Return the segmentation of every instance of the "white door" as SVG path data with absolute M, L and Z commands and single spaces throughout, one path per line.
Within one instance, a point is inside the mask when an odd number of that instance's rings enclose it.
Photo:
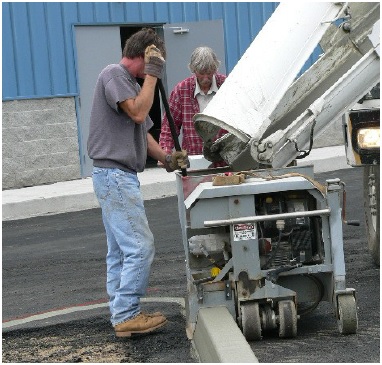
M 120 62 L 121 57 L 120 30 L 119 26 L 76 26 L 75 30 L 77 54 L 77 67 L 79 88 L 78 117 L 81 171 L 83 177 L 91 176 L 92 168 L 92 161 L 87 154 L 87 142 L 89 131 L 89 124 L 95 85 L 99 74 L 103 68 L 109 64 Z

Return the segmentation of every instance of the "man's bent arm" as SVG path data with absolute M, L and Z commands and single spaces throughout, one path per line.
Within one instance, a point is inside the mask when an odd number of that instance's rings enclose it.
M 133 99 L 128 99 L 118 104 L 127 114 L 131 117 L 135 123 L 140 124 L 144 123 L 147 116 L 152 106 L 154 99 L 155 91 L 155 87 L 157 82 L 157 78 L 150 75 L 146 75 L 142 88 L 138 95 Z

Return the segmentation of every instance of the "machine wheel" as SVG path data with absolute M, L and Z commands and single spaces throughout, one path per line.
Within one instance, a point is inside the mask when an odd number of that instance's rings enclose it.
M 256 302 L 248 302 L 241 304 L 240 308 L 241 312 L 241 316 L 242 326 L 243 333 L 246 339 L 250 341 L 261 340 L 262 336 L 261 335 L 261 324 L 259 308 L 259 304 Z
M 292 300 L 284 300 L 279 302 L 278 301 L 279 321 L 279 337 L 283 338 L 292 337 L 297 337 L 297 312 L 295 304 Z
M 338 326 L 340 334 L 355 334 L 357 330 L 358 326 L 358 319 L 357 314 L 356 301 L 353 295 L 339 295 L 337 299 L 338 303 Z
M 364 199 L 365 217 L 367 234 L 368 246 L 375 264 L 379 266 L 380 264 L 380 230 L 379 195 L 380 197 L 379 186 L 380 178 L 379 165 L 364 166 Z

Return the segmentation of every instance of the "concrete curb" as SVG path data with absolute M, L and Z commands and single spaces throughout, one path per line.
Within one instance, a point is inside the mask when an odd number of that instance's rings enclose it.
M 55 214 L 85 210 L 100 207 L 94 193 L 91 178 L 86 178 L 80 180 L 60 182 L 53 184 L 10 190 L 4 190 L 2 193 L 2 217 L 3 221 L 22 219 L 38 216 Z M 176 195 L 176 181 L 174 173 L 168 173 L 162 168 L 155 167 L 146 169 L 144 172 L 138 174 L 141 185 L 142 196 L 146 200 L 157 199 Z M 315 173 L 319 173 L 338 170 L 351 167 L 346 163 L 345 150 L 343 146 L 335 146 L 312 150 L 310 155 L 306 158 L 298 161 L 298 166 L 313 165 Z
M 97 208 L 99 205 L 93 189 L 91 177 L 79 180 L 60 182 L 48 185 L 44 185 L 12 190 L 6 190 L 2 192 L 2 217 L 3 221 L 22 219 L 38 216 L 65 213 Z M 145 200 L 161 198 L 176 195 L 176 183 L 174 174 L 170 174 L 160 168 L 150 168 L 139 174 L 142 194 Z
M 319 173 L 344 169 L 352 167 L 347 164 L 345 152 L 345 148 L 342 144 L 341 146 L 336 146 L 321 148 L 313 149 L 309 155 L 305 158 L 297 161 L 297 166 L 314 165 L 314 172 Z

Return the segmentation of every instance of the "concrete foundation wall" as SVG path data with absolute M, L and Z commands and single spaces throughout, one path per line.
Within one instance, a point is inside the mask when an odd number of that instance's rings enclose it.
M 75 101 L 73 97 L 60 98 L 2 101 L 2 189 L 8 189 L 47 184 L 81 178 L 79 152 L 77 121 L 75 106 Z

